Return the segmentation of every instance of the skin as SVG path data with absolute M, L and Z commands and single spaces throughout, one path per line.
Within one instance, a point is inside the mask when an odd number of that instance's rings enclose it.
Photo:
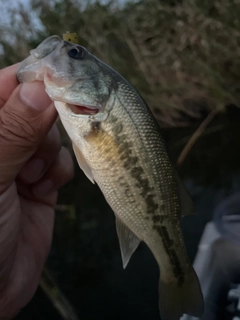
M 45 92 L 43 83 L 39 82 L 24 84 L 19 84 L 16 78 L 17 64 L 0 70 L 0 319 L 11 319 L 27 304 L 34 294 L 37 288 L 42 270 L 51 246 L 54 217 L 54 208 L 57 198 L 57 190 L 73 177 L 73 164 L 69 153 L 61 144 L 58 130 L 54 124 L 57 114 L 52 102 Z

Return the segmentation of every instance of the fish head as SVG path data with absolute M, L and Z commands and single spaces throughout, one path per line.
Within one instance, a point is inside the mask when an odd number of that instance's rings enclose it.
M 114 85 L 114 80 L 106 70 L 107 66 L 90 53 L 87 49 L 79 45 L 63 40 L 57 36 L 51 36 L 46 39 L 35 49 L 30 51 L 30 56 L 25 59 L 20 65 L 17 76 L 20 82 L 29 82 L 37 80 L 44 81 L 46 91 L 51 99 L 55 102 L 56 107 L 63 122 L 69 122 L 73 125 L 75 123 L 80 124 L 90 120 L 95 121 L 102 121 L 107 118 L 110 107 L 108 102 Z

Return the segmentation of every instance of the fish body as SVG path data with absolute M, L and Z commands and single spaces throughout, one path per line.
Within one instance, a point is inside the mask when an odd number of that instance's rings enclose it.
M 124 269 L 140 241 L 144 241 L 152 252 L 160 268 L 159 295 L 159 307 L 162 320 L 178 320 L 183 313 L 199 316 L 203 313 L 203 300 L 199 282 L 187 256 L 181 232 L 179 222 L 182 216 L 191 212 L 193 207 L 190 199 L 170 161 L 158 126 L 148 107 L 137 92 L 120 74 L 88 52 L 84 47 L 62 40 L 56 36 L 52 36 L 43 41 L 36 49 L 31 51 L 31 55 L 21 63 L 17 75 L 20 82 L 39 80 L 44 81 L 47 92 L 54 102 L 62 122 L 72 142 L 79 165 L 91 181 L 97 183 L 116 216 L 116 224 Z

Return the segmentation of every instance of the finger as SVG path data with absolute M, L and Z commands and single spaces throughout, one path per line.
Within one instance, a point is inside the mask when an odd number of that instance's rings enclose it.
M 73 161 L 69 152 L 65 147 L 62 147 L 62 148 L 56 160 L 46 173 L 38 183 L 33 186 L 32 190 L 33 194 L 39 198 L 44 197 L 48 194 L 52 193 L 53 191 L 57 190 L 63 185 L 73 178 L 74 170 L 74 168 Z
M 61 143 L 60 134 L 58 129 L 56 125 L 54 124 L 50 131 L 37 150 L 33 155 L 26 163 L 21 170 L 18 177 L 23 181 L 30 184 L 38 181 L 45 173 L 51 165 L 55 160 L 61 148 Z
M 45 91 L 43 83 L 37 81 L 30 83 L 25 83 L 20 85 L 14 90 L 9 99 L 0 110 L 0 194 L 16 177 L 23 166 L 26 162 L 36 151 L 53 124 L 57 116 L 56 111 Z
M 10 96 L 14 90 L 19 84 L 19 83 L 16 77 L 16 73 L 19 66 L 19 63 L 18 63 L 11 66 L 5 68 L 0 71 L 0 108 L 3 106 Z
M 47 194 L 47 195 L 40 197 L 33 194 L 32 189 L 32 185 L 31 185 L 24 183 L 20 180 L 16 180 L 17 191 L 20 196 L 24 199 L 28 201 L 30 200 L 31 201 L 38 202 L 45 205 L 52 207 L 56 204 L 57 200 L 58 193 L 56 190 Z M 24 212 L 28 215 L 28 211 Z

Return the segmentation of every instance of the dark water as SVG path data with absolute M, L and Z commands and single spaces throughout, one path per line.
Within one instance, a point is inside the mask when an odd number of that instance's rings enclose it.
M 147 319 L 159 320 L 158 305 L 158 268 L 152 255 L 145 245 L 141 244 L 131 259 L 127 268 L 123 271 L 117 236 L 116 236 L 114 216 L 104 199 L 97 186 L 91 184 L 78 168 L 76 171 L 75 179 L 60 191 L 59 204 L 69 205 L 66 211 L 57 211 L 53 244 L 47 264 L 59 286 L 74 307 L 80 320 L 113 320 Z M 215 207 L 227 196 L 232 193 L 240 190 L 240 110 L 233 108 L 223 115 L 217 116 L 196 144 L 182 166 L 178 170 L 196 205 L 199 214 L 188 218 L 182 221 L 182 228 L 189 257 L 193 261 L 201 235 L 205 225 L 211 218 Z M 58 320 L 62 319 L 42 291 L 38 289 L 33 299 L 16 318 L 17 320 L 38 319 L 45 319 Z M 174 164 L 180 152 L 195 128 L 174 129 L 163 131 Z

